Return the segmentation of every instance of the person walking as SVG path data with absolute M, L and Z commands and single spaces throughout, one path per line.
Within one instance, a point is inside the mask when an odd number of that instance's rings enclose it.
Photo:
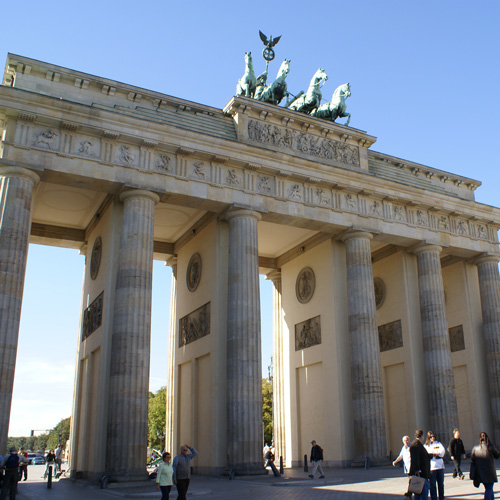
M 445 454 L 445 448 L 436 438 L 435 434 L 432 430 L 427 433 L 427 438 L 425 443 L 425 447 L 429 455 L 431 455 L 430 467 L 431 471 L 430 484 L 430 492 L 431 500 L 437 500 L 439 495 L 439 500 L 445 500 L 444 491 L 444 463 L 443 458 Z
M 392 462 L 393 467 L 402 460 L 403 464 L 404 473 L 408 475 L 410 466 L 410 450 L 409 452 L 410 445 L 410 440 L 409 436 L 405 435 L 402 439 L 403 445 L 400 452 L 399 456 Z
M 415 432 L 415 438 L 410 447 L 410 465 L 409 476 L 419 476 L 425 479 L 425 482 L 421 494 L 414 494 L 414 500 L 427 500 L 428 496 L 430 483 L 429 482 L 431 473 L 430 470 L 430 457 L 423 444 L 424 438 L 424 431 L 418 428 Z
M 173 464 L 173 481 L 177 488 L 178 494 L 178 500 L 186 500 L 186 496 L 190 481 L 190 462 L 198 453 L 196 449 L 187 445 L 183 445 L 180 450 L 182 452 L 174 458 Z
M 62 444 L 59 444 L 55 451 L 55 475 L 59 474 L 60 475 L 61 474 L 61 470 L 63 453 Z
M 319 478 L 325 478 L 321 463 L 323 460 L 323 449 L 317 444 L 315 440 L 311 441 L 312 449 L 311 447 L 310 461 L 313 465 L 312 473 L 308 475 L 312 479 L 314 479 L 314 476 L 317 470 L 320 474 Z
M 19 456 L 16 447 L 11 447 L 9 451 L 9 455 L 6 455 L 3 459 L 1 466 L 5 471 L 1 493 L 1 500 L 6 500 L 8 495 L 10 500 L 15 500 L 17 492 L 17 486 L 19 478 Z
M 471 477 L 474 481 L 474 485 L 478 487 L 481 482 L 485 487 L 484 500 L 494 500 L 494 495 L 493 486 L 497 479 L 496 469 L 494 459 L 500 458 L 500 454 L 498 450 L 490 440 L 486 432 L 480 432 L 480 443 L 473 448 L 471 455 Z
M 55 453 L 53 449 L 51 449 L 45 458 L 46 462 L 46 466 L 45 471 L 42 479 L 46 479 L 49 473 L 49 468 L 53 466 L 53 471 L 54 473 L 55 457 Z
M 162 495 L 161 500 L 169 500 L 169 496 L 173 482 L 173 467 L 171 463 L 171 453 L 165 452 L 162 456 L 162 461 L 159 466 L 157 472 L 156 482 L 156 486 L 157 490 L 161 490 Z
M 451 459 L 454 463 L 453 479 L 457 477 L 463 481 L 465 477 L 461 469 L 461 460 L 466 458 L 464 445 L 460 437 L 460 432 L 458 428 L 455 428 L 453 432 L 453 437 L 450 441 L 449 446 L 449 450 Z
M 22 447 L 19 451 L 19 481 L 21 481 L 24 474 L 24 481 L 26 481 L 28 476 L 28 461 L 29 463 L 27 451 L 26 453 L 23 448 Z

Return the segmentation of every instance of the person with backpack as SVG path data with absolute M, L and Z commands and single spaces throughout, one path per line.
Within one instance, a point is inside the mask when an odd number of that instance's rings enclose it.
M 15 500 L 17 489 L 17 485 L 19 478 L 19 456 L 17 453 L 17 448 L 13 446 L 9 451 L 9 455 L 5 456 L 2 462 L 2 468 L 4 468 L 4 476 L 1 494 L 1 500 L 5 500 L 9 494 L 9 500 Z
M 313 465 L 312 473 L 308 475 L 312 480 L 317 470 L 320 474 L 319 478 L 325 478 L 324 473 L 322 468 L 321 463 L 323 459 L 323 449 L 317 444 L 315 440 L 311 441 L 312 446 L 311 451 L 310 460 Z

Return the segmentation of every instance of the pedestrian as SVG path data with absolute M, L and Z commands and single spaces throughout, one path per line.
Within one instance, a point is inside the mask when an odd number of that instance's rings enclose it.
M 46 466 L 45 471 L 42 479 L 46 479 L 49 473 L 49 469 L 51 466 L 54 470 L 55 460 L 55 453 L 53 449 L 51 449 L 45 458 L 46 462 Z
M 425 479 L 425 482 L 421 494 L 414 494 L 414 500 L 427 500 L 429 491 L 430 481 L 430 457 L 423 444 L 424 438 L 424 431 L 418 428 L 415 432 L 415 438 L 410 447 L 410 467 L 409 476 L 419 476 Z
M 280 477 L 280 474 L 277 469 L 274 463 L 275 456 L 274 455 L 274 447 L 270 447 L 266 453 L 265 457 L 266 461 L 265 463 L 265 467 L 270 467 L 275 477 Z
M 162 495 L 161 500 L 169 500 L 169 496 L 173 482 L 173 467 L 171 463 L 171 454 L 168 452 L 164 452 L 162 456 L 162 461 L 159 466 L 157 472 L 156 482 L 156 486 L 157 490 L 161 490 Z
M 19 451 L 19 480 L 20 482 L 24 474 L 24 481 L 26 481 L 28 476 L 28 461 L 29 463 L 27 451 L 26 453 L 23 448 L 22 447 Z
M 431 500 L 437 500 L 439 495 L 439 500 L 445 500 L 444 491 L 444 463 L 443 458 L 445 454 L 445 448 L 437 439 L 433 431 L 428 431 L 425 446 L 428 453 L 431 457 L 430 470 L 431 468 L 430 487 L 430 492 Z
M 393 461 L 392 465 L 394 466 L 402 460 L 403 462 L 404 473 L 408 475 L 410 466 L 410 450 L 409 452 L 410 444 L 410 440 L 409 436 L 405 435 L 402 439 L 403 445 L 400 452 L 399 456 Z
M 453 479 L 457 477 L 463 481 L 465 477 L 461 469 L 461 460 L 466 458 L 464 445 L 460 437 L 460 432 L 458 428 L 455 428 L 453 432 L 453 437 L 450 441 L 449 446 L 449 450 L 451 459 L 454 463 Z
M 17 486 L 19 478 L 19 456 L 17 453 L 17 448 L 13 446 L 9 451 L 9 455 L 6 455 L 3 460 L 1 465 L 5 471 L 1 495 L 1 500 L 5 500 L 9 494 L 9 500 L 15 500 L 17 490 Z
M 62 444 L 59 444 L 55 451 L 55 470 L 56 476 L 61 473 L 62 460 L 63 454 Z
M 270 447 L 267 442 L 266 442 L 263 448 L 263 457 L 265 462 L 266 460 L 266 455 L 267 453 L 270 449 Z
M 312 473 L 308 475 L 312 480 L 317 470 L 320 474 L 319 478 L 325 478 L 321 463 L 323 460 L 323 449 L 317 444 L 315 440 L 311 441 L 312 446 L 311 450 L 310 461 L 313 465 Z
M 496 469 L 494 459 L 500 458 L 500 454 L 498 450 L 490 440 L 486 432 L 480 432 L 480 443 L 473 448 L 471 455 L 471 477 L 474 481 L 474 486 L 478 487 L 481 482 L 484 486 L 485 490 L 484 496 L 484 500 L 494 500 L 493 484 L 497 481 Z
M 173 481 L 177 488 L 178 494 L 177 500 L 186 500 L 186 496 L 190 481 L 190 462 L 198 453 L 196 449 L 187 445 L 183 445 L 180 450 L 182 452 L 174 458 L 173 465 Z

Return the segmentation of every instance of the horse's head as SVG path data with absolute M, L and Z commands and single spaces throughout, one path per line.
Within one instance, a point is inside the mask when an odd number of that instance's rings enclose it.
M 332 96 L 332 100 L 335 98 L 344 97 L 346 98 L 351 96 L 350 83 L 346 83 L 337 87 Z
M 247 65 L 252 64 L 252 57 L 251 52 L 245 52 L 245 56 L 244 57 L 246 66 Z
M 316 84 L 323 82 L 325 82 L 328 80 L 328 76 L 324 70 L 325 69 L 319 68 L 315 73 L 313 77 L 313 83 Z
M 286 76 L 289 72 L 290 64 L 291 60 L 289 60 L 285 59 L 281 65 L 278 72 L 277 77 L 284 76 Z

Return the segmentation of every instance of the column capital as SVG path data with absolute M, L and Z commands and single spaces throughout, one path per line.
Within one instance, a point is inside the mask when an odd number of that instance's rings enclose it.
M 500 255 L 496 254 L 493 254 L 485 253 L 473 259 L 472 262 L 477 265 L 485 263 L 492 263 L 497 264 L 500 260 Z
M 351 239 L 357 238 L 358 239 L 363 239 L 372 240 L 373 238 L 373 234 L 367 231 L 356 229 L 350 229 L 345 232 L 340 237 L 341 241 L 345 242 Z
M 121 192 L 119 196 L 120 201 L 124 202 L 129 199 L 138 198 L 144 198 L 149 199 L 156 204 L 160 201 L 159 196 L 155 193 L 151 191 L 139 189 L 132 189 Z
M 426 252 L 435 252 L 439 254 L 442 252 L 442 246 L 435 244 L 429 243 L 425 243 L 425 242 L 417 245 L 413 247 L 409 250 L 410 252 L 415 254 L 416 255 Z
M 228 221 L 237 217 L 248 217 L 256 219 L 258 223 L 262 218 L 261 214 L 258 212 L 249 208 L 236 207 L 232 207 L 224 213 L 224 218 Z
M 40 176 L 35 172 L 31 170 L 22 167 L 12 166 L 0 166 L 0 176 L 5 177 L 23 177 L 33 181 L 34 185 L 38 184 L 40 180 Z
M 266 279 L 274 282 L 278 280 L 280 280 L 282 275 L 281 270 L 273 270 L 266 275 Z

